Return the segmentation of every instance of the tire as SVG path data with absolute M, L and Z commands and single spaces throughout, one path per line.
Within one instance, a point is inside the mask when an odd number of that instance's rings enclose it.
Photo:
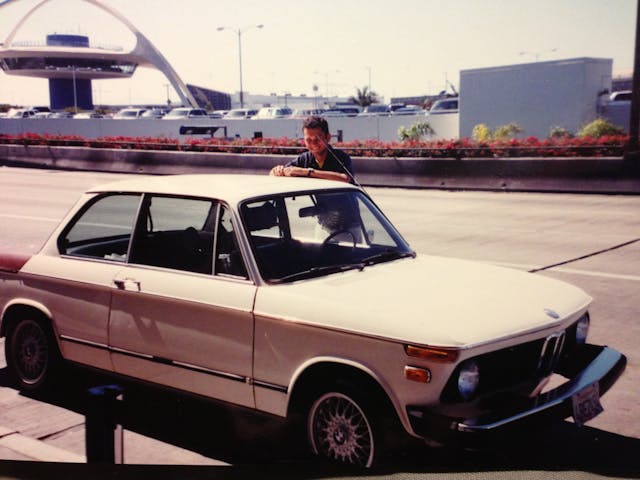
M 313 453 L 335 463 L 348 464 L 367 468 L 373 466 L 380 457 L 381 444 L 379 440 L 378 429 L 380 424 L 374 409 L 368 406 L 364 396 L 355 391 L 342 387 L 327 391 L 316 398 L 310 406 L 307 416 L 307 435 Z
M 5 353 L 8 370 L 11 376 L 20 390 L 31 391 L 40 390 L 48 384 L 59 364 L 60 356 L 50 327 L 43 322 L 30 317 L 23 317 L 13 322 L 9 329 L 5 344 Z

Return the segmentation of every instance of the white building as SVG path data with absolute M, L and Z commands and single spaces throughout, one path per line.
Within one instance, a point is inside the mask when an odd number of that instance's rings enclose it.
M 484 123 L 492 129 L 514 122 L 524 129 L 523 136 L 547 137 L 552 127 L 561 127 L 575 133 L 584 125 L 597 117 L 611 90 L 613 60 L 598 58 L 578 58 L 485 68 L 462 70 L 460 74 L 460 137 L 471 137 L 474 126 Z

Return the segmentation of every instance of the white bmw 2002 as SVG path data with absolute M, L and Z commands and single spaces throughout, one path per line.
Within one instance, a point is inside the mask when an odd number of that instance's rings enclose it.
M 439 442 L 499 430 L 542 415 L 573 416 L 580 425 L 601 411 L 599 399 L 625 368 L 626 357 L 611 348 L 587 344 L 590 296 L 570 285 L 537 275 L 466 261 L 415 254 L 366 193 L 353 185 L 312 179 L 243 175 L 182 175 L 129 180 L 95 188 L 85 193 L 37 255 L 0 254 L 0 333 L 4 338 L 8 370 L 21 390 L 34 390 L 51 383 L 65 361 L 286 417 L 303 418 L 311 451 L 330 460 L 369 466 L 394 444 L 392 432 Z M 549 377 L 566 376 L 560 386 L 543 388 Z

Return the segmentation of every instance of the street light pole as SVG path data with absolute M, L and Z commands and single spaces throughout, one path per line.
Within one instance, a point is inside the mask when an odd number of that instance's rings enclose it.
M 242 43 L 241 39 L 243 31 L 245 31 L 251 28 L 255 28 L 262 29 L 264 25 L 260 24 L 256 25 L 242 28 L 232 29 L 230 30 L 235 30 L 238 38 L 238 46 L 239 68 L 239 77 L 240 89 L 239 93 L 240 107 L 244 108 L 243 80 L 242 61 Z M 220 31 L 231 28 L 222 26 L 217 28 L 217 31 Z

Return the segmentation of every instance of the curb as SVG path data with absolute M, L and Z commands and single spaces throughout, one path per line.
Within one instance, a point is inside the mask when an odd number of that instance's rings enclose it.
M 0 426 L 0 446 L 18 453 L 33 460 L 47 462 L 80 463 L 86 463 L 85 457 L 48 444 L 42 441 L 25 436 L 14 430 Z

